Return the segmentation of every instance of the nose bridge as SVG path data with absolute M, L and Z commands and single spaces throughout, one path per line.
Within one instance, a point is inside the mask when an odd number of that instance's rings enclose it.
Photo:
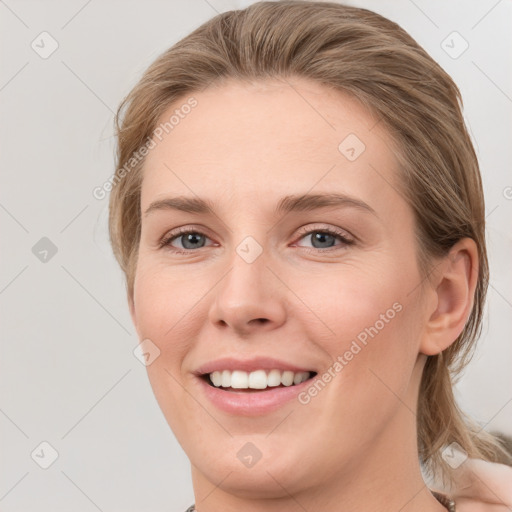
M 219 288 L 226 306 L 230 304 L 242 304 L 257 303 L 264 299 L 268 292 L 269 282 L 269 274 L 271 274 L 266 267 L 268 259 L 263 247 L 253 236 L 247 236 L 238 245 L 234 246 L 232 255 L 227 263 L 231 269 Z

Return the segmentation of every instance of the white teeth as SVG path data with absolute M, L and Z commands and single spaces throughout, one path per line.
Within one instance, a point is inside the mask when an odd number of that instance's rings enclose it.
M 281 371 L 277 369 L 271 369 L 268 373 L 264 370 L 257 370 L 252 372 L 248 372 L 236 370 L 232 372 L 228 370 L 219 371 L 215 371 L 209 374 L 211 382 L 215 387 L 219 387 L 239 389 L 265 389 L 268 387 L 275 387 L 280 385 L 289 386 L 300 384 L 310 377 L 310 372 L 303 372 Z
M 210 377 L 214 386 L 218 387 L 222 385 L 222 373 L 218 371 L 216 371 L 212 373 L 211 372 Z
M 267 386 L 267 376 L 265 370 L 258 370 L 250 373 L 248 380 L 248 387 L 254 389 L 265 389 Z
M 291 371 L 284 371 L 282 374 L 281 379 L 281 383 L 285 386 L 289 386 L 293 384 L 294 380 L 294 373 Z
M 275 387 L 280 385 L 281 383 L 281 373 L 278 369 L 274 369 L 269 372 L 269 373 L 267 377 L 267 386 L 270 387 Z
M 241 389 L 245 389 L 249 387 L 249 377 L 247 373 L 248 372 L 240 371 L 236 371 L 236 370 L 232 372 L 231 377 L 231 386 L 232 388 Z
M 301 383 L 302 381 L 302 377 L 301 373 L 295 373 L 293 377 L 293 384 L 296 385 Z

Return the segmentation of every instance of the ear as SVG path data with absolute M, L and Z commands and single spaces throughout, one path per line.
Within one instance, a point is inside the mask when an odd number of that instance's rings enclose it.
M 469 238 L 464 238 L 454 245 L 447 256 L 443 257 L 436 265 L 433 289 L 428 292 L 434 295 L 432 303 L 435 305 L 430 309 L 424 336 L 420 345 L 420 352 L 427 355 L 435 355 L 449 347 L 457 338 L 462 331 L 472 310 L 479 269 L 478 260 L 478 250 L 475 241 Z

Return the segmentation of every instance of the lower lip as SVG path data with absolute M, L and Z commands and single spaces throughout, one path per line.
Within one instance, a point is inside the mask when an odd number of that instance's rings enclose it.
M 256 416 L 266 414 L 274 411 L 285 405 L 288 402 L 296 398 L 299 393 L 310 385 L 313 380 L 311 378 L 297 385 L 283 387 L 267 388 L 266 390 L 248 391 L 228 391 L 210 385 L 203 378 L 197 377 L 207 398 L 218 408 L 228 413 L 246 416 Z

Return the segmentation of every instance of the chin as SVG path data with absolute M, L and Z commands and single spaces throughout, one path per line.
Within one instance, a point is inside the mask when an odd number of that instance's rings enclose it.
M 214 466 L 196 467 L 196 470 L 200 471 L 204 468 L 204 476 L 214 485 L 218 484 L 219 488 L 228 493 L 239 497 L 248 499 L 267 498 L 278 498 L 289 493 L 293 494 L 299 490 L 304 490 L 305 484 L 301 477 L 292 471 L 290 471 L 290 467 L 296 468 L 301 466 L 298 463 L 285 469 L 286 468 L 275 467 L 271 465 L 266 465 L 260 460 L 258 464 L 252 468 L 242 468 L 238 465 L 228 464 L 220 466 Z M 307 478 L 307 482 L 310 482 L 310 478 Z
M 321 476 L 319 471 L 312 471 L 311 466 L 305 467 L 297 450 L 291 445 L 287 450 L 281 441 L 270 447 L 267 439 L 268 450 L 263 446 L 266 440 L 256 441 L 266 453 L 250 467 L 248 460 L 247 466 L 243 463 L 244 454 L 252 452 L 248 447 L 244 450 L 245 442 L 235 438 L 233 442 L 233 449 L 209 450 L 209 456 L 203 457 L 199 454 L 200 459 L 197 464 L 192 463 L 193 471 L 199 471 L 214 485 L 218 485 L 224 491 L 237 496 L 247 498 L 279 498 L 284 494 L 298 492 L 313 484 L 314 475 Z M 294 457 L 285 457 L 286 453 L 292 454 Z

